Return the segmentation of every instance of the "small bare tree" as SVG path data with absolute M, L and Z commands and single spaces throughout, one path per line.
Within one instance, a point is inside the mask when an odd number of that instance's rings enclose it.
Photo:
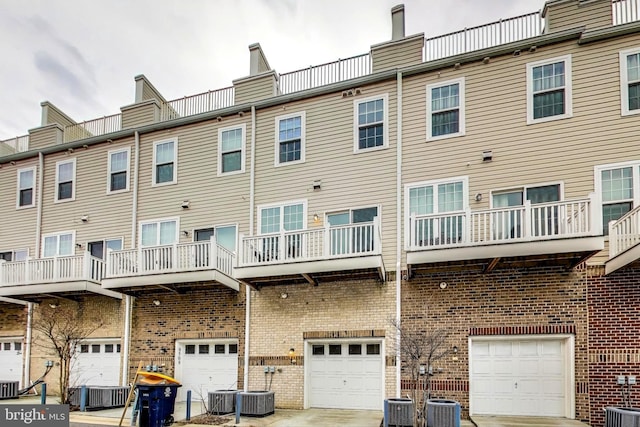
M 34 339 L 34 344 L 51 351 L 55 354 L 60 368 L 59 373 L 59 391 L 61 403 L 65 404 L 69 403 L 70 374 L 73 361 L 79 344 L 97 330 L 103 326 L 102 320 L 96 316 L 84 316 L 81 305 L 72 301 L 66 301 L 62 304 L 40 304 L 34 318 L 33 329 L 40 335 Z
M 426 414 L 427 402 L 431 394 L 431 377 L 433 373 L 433 364 L 451 352 L 446 343 L 449 333 L 447 329 L 437 328 L 430 330 L 418 330 L 402 325 L 399 320 L 394 318 L 389 321 L 397 332 L 400 338 L 400 355 L 403 370 L 408 373 L 411 381 L 410 390 L 410 397 L 415 404 L 416 409 L 413 422 L 415 427 L 425 426 L 426 422 Z

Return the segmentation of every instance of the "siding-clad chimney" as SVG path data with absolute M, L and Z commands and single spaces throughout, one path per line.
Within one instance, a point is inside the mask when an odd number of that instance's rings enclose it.
M 545 33 L 551 33 L 583 26 L 588 30 L 598 28 L 607 27 L 612 25 L 612 7 L 611 0 L 550 0 L 545 3 L 542 13 L 542 15 L 545 20 Z
M 122 129 L 132 128 L 154 123 L 162 119 L 165 120 L 177 117 L 174 111 L 170 109 L 165 98 L 163 96 L 145 76 L 141 74 L 134 77 L 135 81 L 135 99 L 134 104 L 121 107 L 122 119 Z
M 423 61 L 424 33 L 422 33 L 407 37 L 405 35 L 405 20 L 404 5 L 400 4 L 391 8 L 392 32 L 392 38 L 390 41 L 378 44 L 372 46 L 370 51 L 372 72 L 376 72 L 405 66 L 418 64 Z
M 236 105 L 268 98 L 277 95 L 277 73 L 271 68 L 259 43 L 254 43 L 249 46 L 250 56 L 250 75 L 233 81 L 234 89 L 234 101 Z
M 405 25 L 404 4 L 394 6 L 391 10 L 392 18 L 392 41 L 403 39 L 405 36 Z

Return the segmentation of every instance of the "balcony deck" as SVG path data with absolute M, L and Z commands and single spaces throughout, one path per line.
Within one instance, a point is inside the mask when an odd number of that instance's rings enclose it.
M 485 272 L 503 268 L 543 265 L 557 265 L 573 268 L 605 247 L 600 225 L 599 205 L 593 194 L 587 199 L 537 204 L 526 202 L 524 206 L 426 215 L 415 215 L 410 218 L 410 231 L 407 261 L 411 276 L 432 272 L 458 268 L 469 269 L 480 269 Z
M 145 287 L 166 289 L 177 292 L 184 292 L 195 284 L 214 283 L 219 283 L 236 291 L 240 290 L 238 280 L 233 278 L 234 253 L 219 245 L 214 240 L 206 241 L 158 246 L 127 250 L 111 251 L 107 254 L 106 271 L 102 284 L 105 289 L 117 289 L 125 293 L 138 291 Z
M 326 227 L 309 230 L 300 230 L 246 237 L 240 236 L 240 253 L 238 265 L 235 270 L 235 277 L 256 288 L 264 285 L 306 283 L 316 285 L 320 282 L 376 278 L 383 281 L 386 273 L 382 257 L 380 223 L 376 218 L 375 222 L 331 227 L 327 223 Z
M 610 274 L 622 268 L 633 265 L 637 266 L 640 259 L 640 205 L 617 220 L 609 223 L 609 258 L 605 263 L 605 274 Z
M 105 270 L 105 263 L 86 252 L 82 255 L 46 258 L 38 259 L 29 259 L 22 261 L 0 261 L 0 296 L 17 298 L 31 301 L 40 299 L 45 295 L 59 294 L 64 295 L 94 293 L 120 299 L 122 295 L 117 292 L 110 291 L 102 288 L 101 283 Z

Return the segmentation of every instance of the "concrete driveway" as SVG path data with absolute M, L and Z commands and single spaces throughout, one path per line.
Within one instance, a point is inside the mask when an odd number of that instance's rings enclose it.
M 587 427 L 588 425 L 578 421 L 564 418 L 536 417 L 520 417 L 498 416 L 471 416 L 477 427 L 561 427 Z

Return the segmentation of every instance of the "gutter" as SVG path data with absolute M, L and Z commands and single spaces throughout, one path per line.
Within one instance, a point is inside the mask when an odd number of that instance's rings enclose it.
M 402 256 L 402 246 L 401 242 L 402 232 L 402 217 L 401 213 L 402 203 L 401 191 L 402 189 L 402 146 L 403 92 L 403 77 L 402 72 L 397 72 L 397 134 L 396 139 L 397 143 L 396 186 L 396 325 L 400 326 L 401 314 Z M 396 385 L 396 396 L 401 397 L 401 338 L 400 329 L 396 328 Z
M 255 130 L 256 126 L 256 110 L 255 106 L 251 106 L 251 154 L 250 177 L 250 205 L 249 210 L 250 214 L 249 223 L 249 234 L 253 236 L 254 228 L 254 214 L 255 192 L 255 160 L 256 134 Z M 249 390 L 249 373 L 250 337 L 251 289 L 249 285 L 245 285 L 245 296 L 246 300 L 245 311 L 245 334 L 244 357 L 243 388 L 246 392 Z
M 608 39 L 640 32 L 640 21 L 636 21 L 630 23 L 609 27 L 588 30 L 584 32 L 578 41 L 578 44 L 582 45 Z
M 43 194 L 44 168 L 44 156 L 41 150 L 38 154 L 38 162 L 37 203 L 36 230 L 35 257 L 39 257 L 40 251 L 41 231 L 42 225 L 43 203 L 42 204 Z

